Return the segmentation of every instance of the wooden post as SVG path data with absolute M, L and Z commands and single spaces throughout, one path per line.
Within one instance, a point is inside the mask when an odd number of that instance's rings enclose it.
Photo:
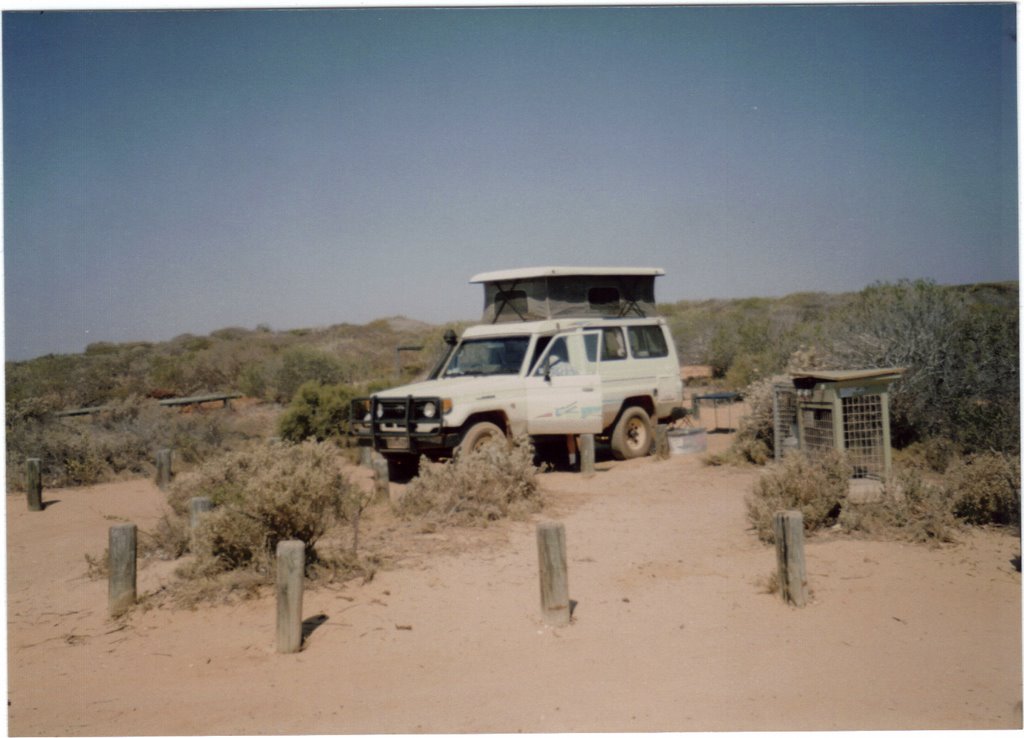
M 359 462 L 361 466 L 370 467 L 372 468 L 373 460 L 373 449 L 368 446 L 359 446 Z
M 108 607 L 110 615 L 115 617 L 121 614 L 136 602 L 136 580 L 137 528 L 135 524 L 124 524 L 109 527 L 109 564 Z
M 580 437 L 579 448 L 580 456 L 581 472 L 584 477 L 589 477 L 595 475 L 595 439 L 593 434 L 582 434 Z
M 374 500 L 385 500 L 389 499 L 390 493 L 390 483 L 387 459 L 382 454 L 374 454 L 372 461 L 374 484 L 375 491 L 374 496 Z
M 169 486 L 172 476 L 172 450 L 165 448 L 158 451 L 156 455 L 156 483 L 161 490 L 165 490 Z
M 554 626 L 568 625 L 570 621 L 570 604 L 568 590 L 567 565 L 565 542 L 565 529 L 563 523 L 544 522 L 537 525 L 537 535 L 541 606 L 542 613 L 545 623 Z
M 202 515 L 213 509 L 213 501 L 208 497 L 194 497 L 190 498 L 189 509 L 190 531 L 194 532 L 198 525 Z
M 209 512 L 213 509 L 213 503 L 211 499 L 207 497 L 194 497 L 189 499 L 189 550 L 194 553 L 198 550 L 195 541 L 196 531 L 201 521 L 202 516 Z
M 276 548 L 277 564 L 276 586 L 277 600 L 277 652 L 282 653 L 294 653 L 300 651 L 302 632 L 302 608 L 305 555 L 305 543 L 297 540 L 279 541 Z
M 40 511 L 44 509 L 42 497 L 41 460 L 38 458 L 30 458 L 26 460 L 27 498 L 28 509 L 32 511 Z
M 798 607 L 807 605 L 807 582 L 804 552 L 803 517 L 800 511 L 780 511 L 774 516 L 773 525 L 776 547 L 780 593 L 784 601 L 789 602 Z
M 660 460 L 667 460 L 670 456 L 670 450 L 668 440 L 668 425 L 660 424 L 655 425 L 655 436 L 656 458 Z

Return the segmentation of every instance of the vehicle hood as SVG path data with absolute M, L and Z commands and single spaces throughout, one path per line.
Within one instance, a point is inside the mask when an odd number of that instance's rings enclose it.
M 375 393 L 377 398 L 404 398 L 410 395 L 419 397 L 428 396 L 449 397 L 453 398 L 470 396 L 474 397 L 492 395 L 496 392 L 507 387 L 512 388 L 521 385 L 523 379 L 517 375 L 481 375 L 432 380 L 400 386 Z

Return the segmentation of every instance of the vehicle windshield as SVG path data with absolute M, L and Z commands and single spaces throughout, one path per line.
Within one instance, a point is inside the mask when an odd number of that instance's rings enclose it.
M 523 363 L 529 344 L 529 336 L 517 336 L 467 340 L 462 342 L 448 363 L 443 377 L 479 375 L 518 374 Z

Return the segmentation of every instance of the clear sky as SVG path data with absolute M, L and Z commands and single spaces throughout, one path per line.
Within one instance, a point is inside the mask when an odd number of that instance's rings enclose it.
M 945 284 L 1018 278 L 1017 106 L 1015 5 L 385 9 L 294 11 L 6 13 L 2 16 L 5 320 L 7 359 L 79 351 L 94 341 L 158 340 L 230 326 L 312 327 L 402 314 L 434 323 L 480 316 L 483 290 L 466 282 L 475 272 L 540 265 L 661 266 L 668 272 L 657 284 L 658 301 L 860 289 L 877 280 L 928 278 Z

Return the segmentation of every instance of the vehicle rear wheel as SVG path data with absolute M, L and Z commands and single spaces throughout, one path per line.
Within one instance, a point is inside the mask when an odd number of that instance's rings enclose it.
M 483 421 L 474 424 L 464 432 L 463 436 L 456 450 L 456 454 L 468 453 L 477 450 L 488 443 L 498 440 L 504 440 L 506 436 L 503 430 L 496 424 L 487 421 Z
M 650 418 L 643 408 L 636 406 L 630 406 L 623 411 L 613 431 L 611 438 L 611 448 L 614 458 L 621 460 L 645 456 L 649 454 L 653 437 Z

